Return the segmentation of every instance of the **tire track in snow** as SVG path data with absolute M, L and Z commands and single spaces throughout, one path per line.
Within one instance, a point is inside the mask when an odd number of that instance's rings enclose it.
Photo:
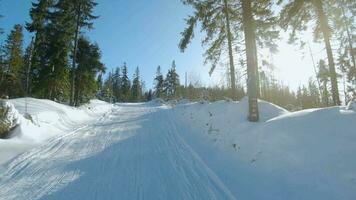
M 55 199 L 178 199 L 236 199 L 231 193 L 179 134 L 176 122 L 172 120 L 169 110 L 142 104 L 120 104 L 113 107 L 112 111 L 94 123 L 52 141 L 50 143 L 21 156 L 10 164 L 10 169 L 0 176 L 0 199 L 44 199 L 48 200 Z

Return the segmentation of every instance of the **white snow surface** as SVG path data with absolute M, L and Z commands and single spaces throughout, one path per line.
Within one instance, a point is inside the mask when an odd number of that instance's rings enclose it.
M 9 125 L 10 129 L 14 128 L 16 126 L 20 123 L 19 120 L 19 114 L 17 110 L 15 108 L 13 104 L 7 101 L 0 100 L 1 107 L 2 107 L 8 110 L 7 111 L 6 116 L 2 119 L 4 123 Z
M 164 104 L 159 101 L 133 104 L 126 103 L 111 105 L 97 101 L 78 109 L 73 109 L 50 101 L 31 99 L 30 113 L 34 116 L 35 126 L 33 130 L 22 129 L 13 139 L 1 141 L 0 152 L 3 145 L 18 140 L 42 141 L 31 149 L 2 165 L 0 169 L 0 199 L 10 200 L 15 199 L 87 199 L 223 199 L 269 199 L 273 200 L 298 199 L 318 199 L 349 200 L 356 199 L 356 112 L 342 107 L 336 107 L 321 109 L 313 109 L 290 113 L 283 109 L 268 102 L 260 101 L 261 122 L 257 123 L 247 122 L 247 99 L 237 102 L 229 102 L 223 101 L 212 103 L 207 102 L 191 103 L 184 101 Z M 23 114 L 23 99 L 11 100 L 19 111 Z M 21 127 L 25 126 L 28 121 L 21 121 Z M 48 138 L 45 132 L 54 132 Z
M 12 116 L 18 118 L 17 123 L 21 124 L 15 129 L 11 135 L 11 139 L 0 139 L 0 164 L 3 164 L 7 162 L 17 155 L 42 144 L 50 138 L 67 134 L 77 129 L 88 125 L 88 123 L 95 121 L 99 117 L 106 113 L 111 109 L 112 105 L 98 100 L 92 100 L 90 103 L 79 108 L 74 108 L 47 100 L 42 100 L 30 98 L 22 98 L 20 99 L 10 100 L 5 103 L 9 106 L 10 104 Z M 27 102 L 27 113 L 31 115 L 32 121 L 25 118 L 26 108 L 26 100 Z

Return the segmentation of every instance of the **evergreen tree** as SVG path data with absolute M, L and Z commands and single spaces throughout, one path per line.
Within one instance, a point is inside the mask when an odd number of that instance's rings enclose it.
M 45 53 L 45 65 L 39 69 L 38 87 L 35 88 L 36 92 L 40 97 L 60 101 L 66 101 L 69 95 L 69 55 L 73 30 L 73 24 L 72 17 L 67 13 L 71 8 L 71 4 L 69 0 L 59 0 L 48 10 L 51 10 L 48 21 L 45 27 L 46 37 L 48 47 Z
M 333 102 L 334 105 L 340 105 L 339 91 L 338 86 L 337 75 L 335 65 L 334 58 L 330 42 L 332 34 L 331 29 L 329 23 L 329 19 L 330 15 L 327 11 L 327 7 L 331 5 L 333 7 L 335 6 L 335 2 L 331 1 L 313 0 L 287 0 L 287 4 L 283 8 L 281 12 L 281 24 L 284 29 L 287 29 L 290 25 L 292 28 L 291 37 L 291 41 L 295 40 L 297 31 L 302 31 L 306 29 L 307 25 L 310 21 L 315 21 L 316 25 L 314 29 L 314 35 L 316 39 L 322 38 L 324 42 L 328 61 L 332 92 Z M 280 5 L 284 0 L 279 0 Z
M 75 71 L 76 83 L 74 103 L 75 102 L 74 106 L 78 106 L 89 101 L 90 99 L 94 97 L 97 91 L 97 85 L 96 78 L 98 73 L 104 73 L 105 69 L 104 65 L 100 62 L 101 56 L 100 50 L 97 44 L 91 44 L 85 37 L 80 37 L 78 41 L 78 50 L 77 54 L 76 63 L 78 63 L 78 66 Z
M 163 97 L 164 87 L 164 80 L 163 76 L 161 72 L 161 68 L 159 65 L 157 68 L 156 76 L 154 80 L 155 82 L 154 90 L 155 88 L 154 94 L 156 98 L 161 98 Z
M 103 88 L 104 84 L 103 79 L 103 73 L 100 73 L 97 78 L 97 86 L 98 90 L 97 94 L 97 98 L 101 100 L 103 99 Z
M 138 102 L 142 100 L 142 87 L 140 79 L 139 70 L 138 66 L 133 76 L 133 78 L 131 90 L 131 100 L 134 102 Z
M 113 92 L 113 74 L 114 73 L 110 72 L 109 73 L 106 80 L 105 81 L 103 87 L 103 99 L 108 102 L 113 102 L 114 97 Z
M 168 72 L 165 80 L 164 81 L 164 91 L 165 95 L 168 99 L 172 99 L 177 98 L 179 94 L 178 92 L 180 84 L 179 77 L 179 76 L 176 72 L 176 65 L 174 60 L 172 63 L 172 65 Z
M 3 71 L 3 79 L 0 88 L 3 94 L 8 96 L 11 98 L 16 97 L 20 97 L 23 93 L 22 81 L 23 63 L 24 65 L 23 58 L 23 29 L 21 25 L 15 25 L 13 29 L 5 42 L 5 57 L 4 59 L 5 63 Z
M 131 84 L 130 80 L 128 76 L 128 72 L 126 63 L 125 62 L 122 68 L 121 86 L 120 91 L 121 89 L 122 98 L 121 100 L 125 102 L 129 101 L 130 99 L 130 92 Z
M 317 75 L 321 83 L 322 97 L 322 101 L 324 106 L 329 106 L 329 93 L 328 89 L 329 77 L 329 72 L 326 65 L 324 60 L 320 60 L 318 64 L 318 73 Z
M 121 68 L 117 67 L 113 76 L 113 89 L 114 101 L 116 102 L 120 101 L 121 97 L 121 80 L 120 69 Z
M 229 59 L 230 81 L 231 82 L 232 98 L 236 98 L 236 81 L 235 72 L 233 39 L 234 41 L 238 37 L 234 34 L 237 32 L 232 29 L 236 26 L 233 23 L 232 18 L 238 17 L 232 8 L 233 0 L 217 0 L 213 1 L 209 0 L 182 0 L 184 4 L 192 6 L 194 10 L 194 15 L 188 17 L 186 21 L 187 27 L 182 33 L 182 38 L 179 45 L 180 49 L 184 51 L 194 36 L 194 30 L 198 23 L 201 22 L 203 31 L 207 33 L 203 41 L 203 46 L 207 45 L 208 47 L 205 54 L 206 58 L 206 62 L 212 62 L 212 67 L 209 74 L 212 74 L 221 58 L 224 51 L 228 52 Z
M 51 68 L 48 63 L 49 57 L 48 59 L 49 43 L 49 34 L 48 27 L 51 22 L 50 12 L 50 8 L 54 5 L 54 0 L 40 0 L 36 3 L 32 2 L 32 7 L 30 13 L 31 22 L 26 23 L 26 29 L 31 33 L 35 33 L 32 57 L 31 62 L 31 69 L 29 75 L 31 77 L 31 81 L 30 85 L 33 86 L 28 90 L 34 90 L 34 92 L 38 94 L 39 97 L 45 97 L 44 93 L 39 92 L 42 91 L 44 86 L 44 83 L 40 81 L 40 72 L 44 72 L 44 68 Z
M 79 34 L 82 28 L 86 27 L 88 28 L 92 28 L 93 22 L 92 24 L 92 20 L 98 18 L 92 14 L 94 9 L 97 4 L 94 0 L 69 0 L 72 4 L 71 9 L 68 11 L 72 17 L 72 19 L 75 19 L 74 25 L 75 23 L 74 39 L 73 44 L 74 42 L 72 55 L 73 59 L 72 58 L 71 80 L 70 103 L 72 106 L 74 102 L 73 102 L 75 90 L 75 73 L 74 73 L 76 66 L 76 58 Z

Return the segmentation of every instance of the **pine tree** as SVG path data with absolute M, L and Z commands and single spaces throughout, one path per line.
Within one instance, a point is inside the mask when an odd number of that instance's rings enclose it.
M 329 21 L 330 14 L 326 12 L 327 4 L 331 4 L 336 5 L 332 1 L 312 0 L 314 1 L 304 0 L 287 0 L 287 4 L 283 8 L 281 12 L 281 26 L 286 30 L 290 25 L 292 28 L 291 41 L 295 40 L 297 31 L 302 31 L 306 29 L 308 23 L 313 20 L 313 21 L 317 22 L 314 30 L 314 34 L 315 38 L 322 38 L 325 45 L 326 53 L 327 54 L 331 83 L 333 102 L 334 105 L 340 105 L 339 91 L 338 86 L 337 76 L 333 54 L 330 41 L 332 33 L 330 28 Z M 279 0 L 280 5 L 284 0 Z
M 48 61 L 49 60 L 48 56 L 49 46 L 49 34 L 48 27 L 51 22 L 51 16 L 50 9 L 54 4 L 54 0 L 39 0 L 38 3 L 32 3 L 32 7 L 30 13 L 31 22 L 26 23 L 26 29 L 31 33 L 35 33 L 33 52 L 31 62 L 31 68 L 29 76 L 31 77 L 31 81 L 30 85 L 34 87 L 29 88 L 32 92 L 32 90 L 40 96 L 38 97 L 45 97 L 44 93 L 39 92 L 43 90 L 44 84 L 43 82 L 40 82 L 40 71 L 44 72 L 44 68 L 50 68 Z
M 75 27 L 73 43 L 74 43 L 73 48 L 72 57 L 71 82 L 70 100 L 70 104 L 73 105 L 74 101 L 73 102 L 75 90 L 75 73 L 74 73 L 76 66 L 76 58 L 79 34 L 82 28 L 86 27 L 90 29 L 93 25 L 92 20 L 98 18 L 92 14 L 94 9 L 97 4 L 94 0 L 69 0 L 72 4 L 71 9 L 68 11 L 72 17 L 72 19 L 75 19 Z
M 74 103 L 75 102 L 74 106 L 78 106 L 89 101 L 90 99 L 94 97 L 97 91 L 97 85 L 96 78 L 98 73 L 104 73 L 105 69 L 104 65 L 100 62 L 101 56 L 100 50 L 97 44 L 91 44 L 85 37 L 80 37 L 78 41 L 78 50 L 76 59 L 76 63 L 78 63 L 78 66 L 75 71 L 76 83 Z
M 113 76 L 113 89 L 114 101 L 117 102 L 121 100 L 121 80 L 120 69 L 121 68 L 117 67 Z
M 108 102 L 113 102 L 114 97 L 113 92 L 113 74 L 114 73 L 110 72 L 109 73 L 106 80 L 105 81 L 103 87 L 103 99 Z
M 236 37 L 235 32 L 233 29 L 234 25 L 231 19 L 237 17 L 236 14 L 232 8 L 233 0 L 217 0 L 213 1 L 209 0 L 196 1 L 192 0 L 183 0 L 184 5 L 191 5 L 194 10 L 194 15 L 189 17 L 186 21 L 187 27 L 182 33 L 182 38 L 179 45 L 180 49 L 184 51 L 194 36 L 194 30 L 198 23 L 201 22 L 203 31 L 207 33 L 203 41 L 203 45 L 209 46 L 205 53 L 206 57 L 206 62 L 212 62 L 212 67 L 209 74 L 212 74 L 221 58 L 221 56 L 225 50 L 227 50 L 229 58 L 231 90 L 232 90 L 232 98 L 236 99 L 236 79 L 235 75 L 234 52 L 233 41 Z
M 5 42 L 5 69 L 3 70 L 4 76 L 2 83 L 0 88 L 3 93 L 3 95 L 7 95 L 12 98 L 14 97 L 18 97 L 22 96 L 24 91 L 22 85 L 22 73 L 24 63 L 23 60 L 23 29 L 21 25 L 15 25 L 13 29 Z
M 161 68 L 159 65 L 157 68 L 156 76 L 154 80 L 155 82 L 154 90 L 155 88 L 154 94 L 156 98 L 162 98 L 163 96 L 164 84 L 164 80 L 163 76 L 161 72 Z
M 179 77 L 179 76 L 176 71 L 176 65 L 174 60 L 172 63 L 171 69 L 169 69 L 169 70 L 164 81 L 164 90 L 165 96 L 169 99 L 173 99 L 177 98 L 179 94 L 178 92 L 180 84 Z
M 131 84 L 130 80 L 128 76 L 127 66 L 125 62 L 122 68 L 121 86 L 120 91 L 121 89 L 122 98 L 121 100 L 125 102 L 129 101 L 130 99 L 130 92 Z
M 133 76 L 133 78 L 131 90 L 131 100 L 134 102 L 138 102 L 142 100 L 142 87 L 140 79 L 139 68 L 137 67 Z
M 103 73 L 100 73 L 97 78 L 97 86 L 98 90 L 97 95 L 96 95 L 98 99 L 102 100 L 104 99 L 103 96 L 103 85 L 104 87 L 103 78 Z

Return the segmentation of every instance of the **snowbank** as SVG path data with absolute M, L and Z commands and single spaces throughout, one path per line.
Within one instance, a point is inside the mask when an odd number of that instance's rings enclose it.
M 9 131 L 16 127 L 19 123 L 19 115 L 18 111 L 14 108 L 13 104 L 10 103 L 2 100 L 0 100 L 0 138 L 3 137 L 5 137 Z
M 101 115 L 107 112 L 111 109 L 111 104 L 106 103 L 98 100 L 92 100 L 90 103 L 79 108 L 74 108 L 48 100 L 43 100 L 31 98 L 23 98 L 19 99 L 8 100 L 7 105 L 13 105 L 14 116 L 18 116 L 18 123 L 19 125 L 13 132 L 10 139 L 0 139 L 0 165 L 10 160 L 17 155 L 29 149 L 41 144 L 54 136 L 69 133 L 79 128 L 84 126 L 91 121 L 96 119 Z M 25 118 L 26 112 L 26 101 L 27 103 L 27 114 L 30 116 Z
M 247 121 L 247 100 L 243 98 L 242 102 L 220 102 L 205 104 L 198 103 L 179 106 L 175 108 L 178 123 L 185 124 L 185 128 L 181 128 L 182 135 L 233 193 L 237 197 L 243 199 L 356 199 L 356 162 L 355 158 L 356 146 L 356 113 L 341 107 L 305 110 L 291 113 L 277 106 L 267 102 L 259 101 L 261 119 L 260 123 L 252 123 Z

